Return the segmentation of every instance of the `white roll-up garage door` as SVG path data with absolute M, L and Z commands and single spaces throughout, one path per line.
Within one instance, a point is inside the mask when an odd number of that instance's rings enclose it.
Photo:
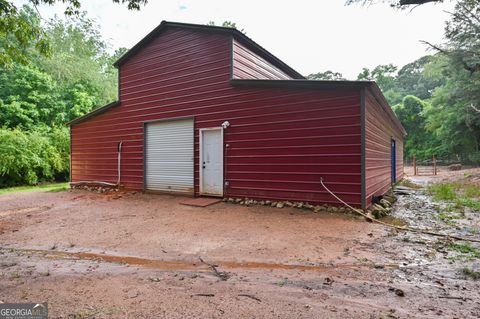
M 193 194 L 194 190 L 194 134 L 193 119 L 187 119 L 185 120 L 159 121 L 146 124 L 145 135 L 146 142 L 145 163 L 145 186 L 147 190 L 151 190 L 169 192 L 177 192 Z

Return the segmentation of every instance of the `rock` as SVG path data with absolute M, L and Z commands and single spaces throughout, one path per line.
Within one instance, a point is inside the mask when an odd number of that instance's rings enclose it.
M 278 208 L 283 208 L 284 207 L 284 203 L 282 202 L 278 202 L 276 206 Z
M 387 201 L 391 204 L 395 203 L 396 202 L 396 198 L 393 196 L 386 194 L 388 195 L 385 195 L 384 194 L 383 199 Z
M 381 205 L 386 208 L 389 207 L 391 207 L 391 203 L 385 199 L 381 199 L 380 202 Z
M 235 201 L 234 198 L 228 198 L 228 202 L 233 203 Z
M 318 205 L 314 207 L 314 212 L 316 213 L 320 213 L 318 212 L 322 211 L 323 207 L 322 206 L 318 206 Z
M 235 203 L 239 203 L 243 200 L 240 198 L 236 198 L 235 201 Z
M 314 208 L 314 206 L 307 203 L 307 204 L 304 205 L 304 208 L 309 209 L 310 209 L 310 210 Z
M 271 203 L 271 201 L 270 200 L 266 200 L 265 203 L 265 205 L 270 205 Z
M 271 205 L 271 207 L 276 207 L 278 202 L 272 202 Z
M 261 205 L 265 205 L 265 201 L 261 200 L 263 201 L 259 201 L 258 204 Z
M 303 203 L 301 202 L 299 203 L 297 203 L 297 207 L 300 208 L 300 209 L 304 207 Z
M 328 212 L 332 213 L 336 211 L 336 208 L 333 206 L 329 206 L 327 209 Z
M 283 204 L 288 207 L 292 207 L 293 205 L 293 203 L 289 201 L 287 201 Z
M 369 211 L 365 214 L 368 216 L 364 218 L 369 222 L 372 222 L 375 217 L 373 215 L 371 211 Z
M 395 293 L 397 296 L 404 297 L 405 295 L 404 291 L 398 288 L 389 288 L 389 292 L 390 291 L 396 292 Z

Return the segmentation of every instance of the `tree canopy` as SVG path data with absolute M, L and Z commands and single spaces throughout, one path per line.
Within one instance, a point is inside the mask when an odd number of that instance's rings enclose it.
M 14 1 L 4 0 L 0 0 L 0 65 L 12 66 L 13 62 L 27 63 L 28 55 L 25 51 L 29 48 L 33 47 L 40 53 L 47 56 L 53 51 L 50 44 L 50 38 L 40 22 L 40 16 L 27 14 L 20 8 L 15 5 Z M 38 6 L 43 5 L 54 5 L 61 2 L 67 6 L 64 12 L 65 16 L 76 16 L 81 14 L 81 0 L 28 0 L 29 4 L 38 11 Z M 133 10 L 139 10 L 141 6 L 146 4 L 148 0 L 111 0 L 115 3 L 126 4 L 128 9 Z
M 64 179 L 68 178 L 69 164 L 69 132 L 64 123 L 88 112 L 97 107 L 117 99 L 117 72 L 111 65 L 126 49 L 118 49 L 112 54 L 108 53 L 109 44 L 102 39 L 94 20 L 88 19 L 82 12 L 71 19 L 61 19 L 57 17 L 45 23 L 42 29 L 50 40 L 49 44 L 51 49 L 49 57 L 37 51 L 33 42 L 20 49 L 20 44 L 14 50 L 22 50 L 26 61 L 11 61 L 10 65 L 0 65 L 0 154 L 0 187 L 18 184 L 32 184 L 43 180 Z M 39 21 L 38 13 L 30 7 L 19 8 L 19 13 L 31 21 Z

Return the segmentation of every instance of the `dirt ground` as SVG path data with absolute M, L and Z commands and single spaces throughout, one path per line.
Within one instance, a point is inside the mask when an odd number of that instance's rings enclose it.
M 41 192 L 0 195 L 0 302 L 48 302 L 50 318 L 443 318 L 480 318 L 480 282 L 467 277 L 459 271 L 465 266 L 479 270 L 478 259 L 463 259 L 447 248 L 451 240 L 413 233 L 399 232 L 354 216 L 323 212 L 317 213 L 291 208 L 251 207 L 222 203 L 204 208 L 181 205 L 182 197 L 133 193 L 100 194 L 78 190 L 57 193 Z M 466 221 L 455 226 L 434 218 L 440 204 L 434 202 L 421 188 L 411 195 L 399 196 L 389 221 L 401 220 L 413 226 L 478 238 L 479 212 L 468 212 Z M 450 181 L 465 176 L 465 171 L 446 173 Z M 418 183 L 436 182 L 431 177 L 414 177 Z M 480 175 L 480 168 L 471 173 Z

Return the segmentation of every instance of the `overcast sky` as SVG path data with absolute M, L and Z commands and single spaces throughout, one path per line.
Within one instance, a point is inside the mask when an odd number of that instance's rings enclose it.
M 340 72 L 349 79 L 354 79 L 364 66 L 372 68 L 379 64 L 391 63 L 401 66 L 414 60 L 428 53 L 426 46 L 418 41 L 425 40 L 434 43 L 441 43 L 443 39 L 444 22 L 449 18 L 445 11 L 452 11 L 452 1 L 439 5 L 427 4 L 412 10 L 396 10 L 383 3 L 367 7 L 344 5 L 345 0 L 300 0 L 292 1 L 270 0 L 243 0 L 239 1 L 219 0 L 151 0 L 140 12 L 128 11 L 125 6 L 114 4 L 109 0 L 82 0 L 83 8 L 100 23 L 102 35 L 111 43 L 112 48 L 125 47 L 130 48 L 163 20 L 204 24 L 211 20 L 219 24 L 226 20 L 236 22 L 238 27 L 245 30 L 248 36 L 295 69 L 304 75 L 329 70 Z M 57 5 L 53 8 L 41 7 L 40 12 L 46 18 L 63 11 L 61 6 Z

